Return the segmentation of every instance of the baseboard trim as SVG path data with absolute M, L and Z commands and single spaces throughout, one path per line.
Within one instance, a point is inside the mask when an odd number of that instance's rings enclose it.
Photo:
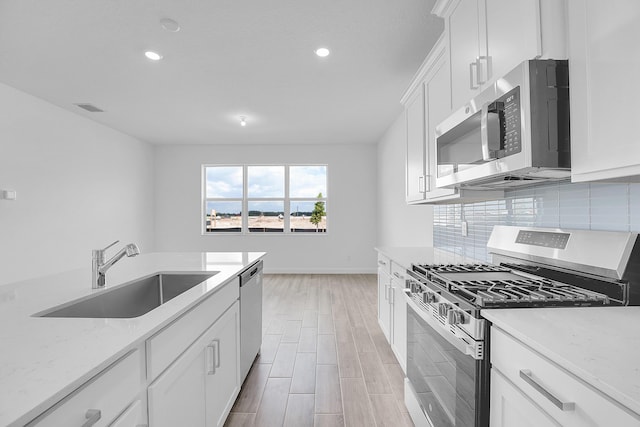
M 377 274 L 377 268 L 327 268 L 323 269 L 311 268 L 268 268 L 265 263 L 264 274 Z

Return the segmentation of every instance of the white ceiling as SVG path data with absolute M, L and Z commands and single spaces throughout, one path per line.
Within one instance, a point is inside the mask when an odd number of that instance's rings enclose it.
M 43 0 L 0 0 L 0 81 L 140 139 L 156 144 L 303 143 L 375 143 L 400 112 L 399 98 L 443 29 L 443 22 L 429 13 L 435 0 Z M 168 17 L 180 23 L 180 32 L 164 31 L 159 21 Z M 159 63 L 146 59 L 142 53 L 150 48 L 165 56 Z M 88 114 L 75 103 L 92 103 L 106 112 Z M 331 48 L 331 56 L 319 59 L 313 51 L 322 45 Z M 238 125 L 241 114 L 247 117 L 248 125 L 243 128 Z

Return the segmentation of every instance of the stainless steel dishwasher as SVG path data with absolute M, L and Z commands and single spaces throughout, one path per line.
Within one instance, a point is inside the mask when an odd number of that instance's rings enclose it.
M 263 261 L 259 260 L 240 275 L 240 359 L 241 381 L 244 381 L 256 357 L 260 351 L 262 336 L 262 279 Z

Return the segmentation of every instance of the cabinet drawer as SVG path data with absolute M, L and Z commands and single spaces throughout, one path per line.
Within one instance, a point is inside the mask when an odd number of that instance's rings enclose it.
M 392 278 L 396 281 L 400 281 L 397 283 L 403 283 L 406 279 L 406 268 L 392 261 L 391 264 L 391 274 Z
M 390 274 L 391 272 L 391 260 L 383 254 L 379 253 L 378 256 L 378 271 L 381 272 L 381 271 L 387 273 L 385 274 Z
M 163 371 L 213 323 L 219 317 L 239 298 L 239 279 L 235 278 L 195 307 L 168 326 L 147 340 L 147 375 L 150 382 L 154 379 Z
M 498 328 L 493 327 L 491 331 L 491 357 L 492 369 L 496 369 L 508 379 L 527 396 L 534 401 L 548 414 L 564 426 L 585 426 L 614 425 L 619 427 L 626 426 L 640 426 L 640 419 L 636 419 L 620 405 L 615 403 L 607 397 L 584 383 L 579 379 Z M 563 402 L 565 409 L 561 408 Z
M 142 379 L 141 360 L 141 355 L 138 350 L 134 350 L 82 386 L 53 407 L 27 425 L 42 427 L 48 426 L 57 427 L 61 426 L 78 427 L 83 426 L 88 421 L 87 414 L 90 409 L 100 411 L 99 418 L 95 424 L 89 424 L 97 427 L 106 426 L 127 408 L 140 392 Z

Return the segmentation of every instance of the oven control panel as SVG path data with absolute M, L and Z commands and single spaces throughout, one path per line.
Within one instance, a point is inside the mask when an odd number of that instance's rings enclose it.
M 517 235 L 515 243 L 527 244 L 528 245 L 545 247 L 555 249 L 565 249 L 571 233 L 548 232 L 528 230 L 520 230 Z

